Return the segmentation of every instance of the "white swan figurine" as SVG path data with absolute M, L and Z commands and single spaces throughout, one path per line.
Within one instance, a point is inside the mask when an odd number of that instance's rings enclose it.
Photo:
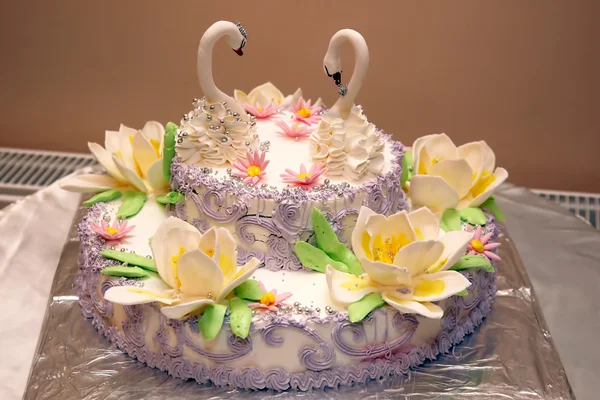
M 364 37 L 356 31 L 351 29 L 342 29 L 334 34 L 330 41 L 328 49 L 323 61 L 324 68 L 327 75 L 332 78 L 337 86 L 340 87 L 340 97 L 330 110 L 338 112 L 345 119 L 350 112 L 357 96 L 362 86 L 368 70 L 369 62 L 369 51 Z M 355 52 L 355 68 L 352 76 L 347 86 L 342 85 L 341 79 L 342 67 L 339 52 L 341 45 L 346 41 L 350 42 Z
M 373 124 L 369 123 L 360 106 L 353 104 L 364 81 L 369 66 L 369 52 L 365 41 L 361 34 L 351 29 L 343 29 L 334 34 L 330 41 L 323 63 L 326 74 L 333 79 L 339 89 L 340 99 L 323 115 L 318 128 L 310 136 L 310 153 L 313 161 L 326 165 L 327 170 L 326 175 L 330 177 L 338 177 L 347 181 L 359 181 L 369 175 L 376 175 L 382 171 L 384 164 L 384 142 Z M 356 54 L 356 62 L 354 72 L 347 86 L 343 85 L 341 79 L 342 70 L 339 49 L 346 40 L 352 44 Z
M 229 96 L 217 88 L 213 79 L 212 66 L 212 56 L 214 44 L 222 37 L 226 36 L 227 42 L 232 49 L 239 55 L 243 55 L 243 49 L 246 43 L 248 36 L 246 31 L 240 23 L 236 24 L 226 21 L 218 21 L 208 28 L 205 32 L 200 41 L 197 56 L 197 70 L 199 83 L 202 91 L 207 99 L 207 103 L 220 103 L 225 102 L 231 110 L 237 113 L 243 120 L 248 121 L 248 117 L 246 112 L 242 106 L 233 98 Z

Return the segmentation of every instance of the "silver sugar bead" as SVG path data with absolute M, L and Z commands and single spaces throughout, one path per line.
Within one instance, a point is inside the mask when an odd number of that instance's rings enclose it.
M 231 168 L 227 168 L 226 172 L 228 173 L 226 174 L 231 174 L 232 173 L 232 169 Z
M 194 98 L 192 102 L 194 105 L 194 103 L 198 103 L 199 99 L 198 98 Z
M 131 254 L 135 254 L 135 251 L 133 250 L 130 251 Z
M 210 110 L 214 110 L 215 106 L 214 105 L 210 105 L 209 109 L 210 107 Z
M 300 305 L 300 303 L 298 302 L 294 302 L 293 306 L 294 304 L 294 307 L 299 307 Z
M 125 252 L 127 250 L 125 248 L 121 248 L 120 250 L 121 252 Z
M 152 259 L 152 256 L 151 255 L 147 255 L 146 258 L 151 259 Z
M 245 146 L 249 147 L 251 143 L 247 141 L 246 143 L 245 141 Z
M 184 137 L 188 136 L 188 133 L 187 132 L 183 132 L 180 134 Z
M 223 133 L 226 135 L 230 135 L 230 131 L 228 130 L 227 130 Z
M 318 307 L 314 309 L 316 310 L 315 311 L 318 313 L 322 310 Z
M 208 120 L 212 120 L 212 115 L 208 114 L 206 114 L 207 121 Z
M 324 185 L 329 185 L 330 183 L 330 179 L 325 179 L 324 183 L 326 184 Z
M 178 138 L 180 139 L 177 139 L 177 143 L 179 144 L 183 143 L 183 139 L 182 138 Z
M 239 113 L 235 112 L 233 114 L 234 117 L 238 117 L 239 115 Z
M 223 143 L 225 143 L 229 140 L 226 138 L 222 138 L 221 141 Z
M 212 299 L 213 297 L 212 293 L 208 293 L 207 295 L 208 299 Z
M 222 125 L 224 122 L 225 122 L 223 118 L 220 118 L 219 120 Z
M 221 103 L 222 105 L 226 105 L 228 103 L 226 101 L 222 101 Z
M 111 246 L 110 248 L 111 250 L 115 250 L 117 248 L 115 246 Z

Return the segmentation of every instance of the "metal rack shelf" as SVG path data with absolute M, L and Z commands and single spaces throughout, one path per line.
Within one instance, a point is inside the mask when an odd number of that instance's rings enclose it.
M 531 189 L 531 191 L 541 197 L 554 202 L 563 207 L 568 209 L 574 214 L 580 217 L 600 231 L 600 194 L 562 191 L 557 191 L 541 189 Z

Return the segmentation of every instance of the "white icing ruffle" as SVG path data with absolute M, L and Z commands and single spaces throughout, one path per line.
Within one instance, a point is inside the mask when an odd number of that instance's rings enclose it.
M 326 175 L 340 177 L 350 180 L 359 180 L 367 173 L 376 174 L 380 173 L 384 165 L 384 142 L 374 124 L 368 122 L 361 106 L 354 105 L 346 119 L 342 119 L 339 113 L 331 110 L 324 114 L 318 128 L 310 137 L 310 153 L 313 161 L 323 163 L 327 168 Z
M 176 152 L 182 163 L 219 166 L 227 162 L 232 163 L 240 156 L 245 157 L 247 151 L 257 149 L 259 142 L 258 135 L 254 133 L 254 121 L 246 122 L 228 108 L 226 103 L 218 103 L 210 104 L 203 98 L 195 103 L 195 108 L 186 115 L 181 122 L 176 145 Z

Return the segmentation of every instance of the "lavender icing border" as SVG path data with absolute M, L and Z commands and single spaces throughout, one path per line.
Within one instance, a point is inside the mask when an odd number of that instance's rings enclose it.
M 274 189 L 265 185 L 257 186 L 248 186 L 226 177 L 214 175 L 210 168 L 181 163 L 176 157 L 173 161 L 171 185 L 195 204 L 201 216 L 190 221 L 202 232 L 206 231 L 211 224 L 211 220 L 217 223 L 234 223 L 241 244 L 237 262 L 245 263 L 253 256 L 258 258 L 266 269 L 273 270 L 298 270 L 303 269 L 293 250 L 296 241 L 311 239 L 310 210 L 314 204 L 319 204 L 333 226 L 334 230 L 343 241 L 344 218 L 359 213 L 356 209 L 349 207 L 358 193 L 367 193 L 362 204 L 381 214 L 389 215 L 404 209 L 406 205 L 405 195 L 400 186 L 400 178 L 402 173 L 403 145 L 393 140 L 390 135 L 380 132 L 391 148 L 392 158 L 390 171 L 359 186 L 352 186 L 347 184 L 327 185 L 307 191 L 299 188 Z M 261 229 L 266 237 L 267 253 L 251 249 L 257 238 L 246 230 L 250 229 Z M 269 198 L 275 202 L 274 209 L 271 216 L 261 216 L 261 201 L 263 208 Z M 184 220 L 188 220 L 184 206 L 169 209 L 170 213 Z M 254 216 L 247 214 L 252 200 L 257 202 L 257 212 Z M 336 199 L 342 199 L 344 204 L 341 209 L 337 209 Z M 328 202 L 333 200 L 334 210 L 330 209 Z M 199 192 L 195 188 L 202 188 Z
M 361 348 L 340 343 L 341 330 L 348 328 L 361 331 L 362 324 L 349 325 L 346 313 L 338 313 L 322 318 L 310 316 L 303 323 L 276 316 L 265 327 L 254 331 L 263 335 L 267 344 L 274 345 L 282 344 L 280 339 L 272 334 L 273 329 L 290 328 L 300 330 L 314 339 L 321 349 L 309 347 L 302 349 L 299 354 L 308 370 L 304 372 L 289 373 L 280 368 L 264 372 L 254 368 L 235 369 L 224 365 L 212 367 L 185 359 L 179 348 L 169 346 L 161 337 L 165 329 L 175 329 L 178 338 L 183 338 L 180 347 L 191 342 L 185 339 L 185 329 L 188 324 L 194 333 L 195 320 L 175 321 L 164 319 L 156 338 L 161 349 L 158 353 L 150 351 L 144 346 L 142 322 L 144 309 L 155 308 L 152 304 L 124 307 L 127 318 L 123 324 L 123 335 L 107 321 L 113 311 L 112 305 L 96 294 L 100 269 L 115 263 L 99 255 L 105 244 L 89 229 L 89 222 L 98 220 L 106 211 L 100 203 L 92 207 L 83 219 L 78 230 L 82 245 L 75 282 L 80 304 L 85 317 L 92 319 L 93 326 L 111 342 L 126 353 L 151 367 L 158 368 L 177 378 L 194 379 L 200 383 L 211 382 L 218 386 L 229 386 L 253 390 L 268 389 L 279 391 L 290 389 L 305 391 L 365 382 L 369 380 L 408 373 L 409 369 L 418 366 L 426 360 L 435 360 L 438 355 L 447 353 L 483 322 L 483 318 L 490 313 L 496 292 L 496 273 L 489 273 L 482 270 L 467 273 L 473 285 L 468 290 L 477 290 L 476 294 L 468 294 L 469 298 L 454 296 L 442 303 L 445 313 L 441 321 L 442 330 L 435 341 L 419 346 L 402 346 L 410 339 L 411 329 L 416 329 L 417 320 L 416 316 L 396 313 L 392 326 L 395 331 L 399 331 L 403 323 L 409 324 L 403 335 L 398 336 L 387 349 L 374 347 L 366 343 Z M 348 356 L 362 357 L 366 355 L 379 358 L 347 366 L 330 368 L 334 361 L 335 352 L 316 333 L 305 326 L 309 321 L 320 323 L 336 322 L 331 336 L 337 349 Z M 249 353 L 252 347 L 250 339 L 243 340 L 230 335 L 227 341 L 231 354 L 202 354 L 213 360 L 225 362 L 241 357 Z M 102 294 L 112 285 L 135 284 L 135 280 L 122 279 L 118 281 L 109 281 L 101 283 Z M 496 237 L 498 230 L 488 213 L 487 231 L 493 230 Z M 353 336 L 354 342 L 360 342 L 364 335 L 358 333 Z

